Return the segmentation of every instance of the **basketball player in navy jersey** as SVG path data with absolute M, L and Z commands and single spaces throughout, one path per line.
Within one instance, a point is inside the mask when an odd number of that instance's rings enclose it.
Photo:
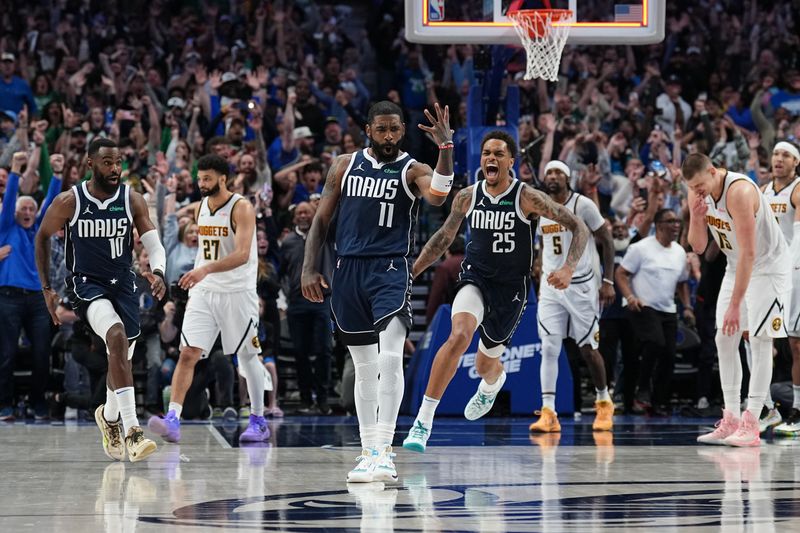
M 403 348 L 411 319 L 411 268 L 409 260 L 414 248 L 414 229 L 420 197 L 434 205 L 442 205 L 452 187 L 453 169 L 453 146 L 448 107 L 435 106 L 436 117 L 426 110 L 431 126 L 419 125 L 438 144 L 440 151 L 435 172 L 399 149 L 405 133 L 402 110 L 394 103 L 383 101 L 370 107 L 366 132 L 371 142 L 370 148 L 337 157 L 328 174 L 320 203 L 306 240 L 304 265 L 301 280 L 303 295 L 312 302 L 323 302 L 323 291 L 329 284 L 318 271 L 317 261 L 332 216 L 337 207 L 336 245 L 339 256 L 332 280 L 331 307 L 341 338 L 348 347 L 355 366 L 355 399 L 363 451 L 356 466 L 348 475 L 347 482 L 393 481 L 397 479 L 391 446 L 403 391 Z
M 527 303 L 533 259 L 533 243 L 535 220 L 539 217 L 555 220 L 573 233 L 564 264 L 550 273 L 546 282 L 561 291 L 568 287 L 589 238 L 589 229 L 572 212 L 546 195 L 512 177 L 510 173 L 517 151 L 515 140 L 504 131 L 492 131 L 483 138 L 481 149 L 481 169 L 485 179 L 460 191 L 454 200 L 451 212 L 444 224 L 427 242 L 413 268 L 413 276 L 417 276 L 443 254 L 455 237 L 464 219 L 468 222 L 471 231 L 452 309 L 451 334 L 436 354 L 423 401 L 415 421 L 403 445 L 410 450 L 424 452 L 430 433 L 435 410 L 446 388 L 456 372 L 459 359 L 467 350 L 476 330 L 481 329 L 475 368 L 482 379 L 476 392 L 465 407 L 464 416 L 473 421 L 489 412 L 506 379 L 506 374 L 500 359 L 520 320 Z
M 141 273 L 150 282 L 153 295 L 160 300 L 166 293 L 164 278 L 166 255 L 150 216 L 143 196 L 120 181 L 122 159 L 117 145 L 109 139 L 97 139 L 89 145 L 87 163 L 92 170 L 92 178 L 58 195 L 47 211 L 36 237 L 36 263 L 48 309 L 54 322 L 60 324 L 55 311 L 60 300 L 57 293 L 48 283 L 50 266 L 50 237 L 63 227 L 66 231 L 66 284 L 72 305 L 77 313 L 106 344 L 109 360 L 107 382 L 107 402 L 96 409 L 95 418 L 102 434 L 104 451 L 109 458 L 123 461 L 126 453 L 131 462 L 140 461 L 156 451 L 156 444 L 145 437 L 137 419 L 133 381 L 130 362 L 140 330 L 138 296 L 136 292 L 135 275 L 132 270 L 133 230 L 137 230 L 149 256 L 152 272 Z

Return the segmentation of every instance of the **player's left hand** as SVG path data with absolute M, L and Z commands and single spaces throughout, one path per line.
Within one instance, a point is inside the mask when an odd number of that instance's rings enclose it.
M 614 286 L 608 283 L 602 282 L 599 293 L 599 297 L 601 306 L 605 308 L 612 305 L 614 302 L 616 294 L 615 291 Z
M 449 106 L 445 105 L 443 110 L 437 102 L 434 106 L 436 114 L 436 119 L 427 109 L 423 110 L 425 115 L 431 123 L 431 127 L 419 123 L 418 127 L 432 136 L 434 141 L 439 145 L 452 142 L 454 130 L 450 129 L 449 118 Z
M 188 290 L 192 288 L 205 278 L 207 274 L 206 270 L 202 266 L 191 270 L 182 276 L 178 282 L 179 286 L 185 290 Z
M 144 272 L 142 275 L 150 284 L 152 294 L 159 300 L 163 299 L 166 293 L 166 285 L 164 280 L 162 276 L 155 274 L 151 272 Z
M 731 305 L 729 305 L 724 315 L 722 330 L 723 334 L 731 336 L 738 332 L 740 328 L 740 311 L 738 307 Z
M 570 285 L 573 273 L 573 269 L 566 265 L 565 265 L 557 270 L 550 273 L 547 278 L 547 282 L 553 287 L 560 290 L 564 290 Z

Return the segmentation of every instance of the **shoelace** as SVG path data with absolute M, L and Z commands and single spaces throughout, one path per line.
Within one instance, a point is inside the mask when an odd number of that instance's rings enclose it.
M 492 400 L 492 396 L 488 396 L 481 392 L 478 392 L 478 395 L 476 396 L 475 403 L 476 403 L 478 407 L 483 407 L 487 405 Z
M 144 440 L 144 435 L 142 431 L 136 431 L 128 438 L 130 438 L 132 443 L 135 444 L 139 443 L 140 441 Z
M 370 456 L 361 454 L 354 459 L 359 462 L 358 463 L 356 468 L 362 468 L 362 461 L 369 461 L 373 458 Z M 367 467 L 367 465 L 363 465 L 363 469 Z
M 422 423 L 418 421 L 415 426 L 412 427 L 411 432 L 411 437 L 420 439 L 424 437 L 428 434 L 429 430 Z
M 111 445 L 115 447 L 119 446 L 121 443 L 121 434 L 120 430 L 119 425 L 115 424 L 109 424 L 109 440 Z

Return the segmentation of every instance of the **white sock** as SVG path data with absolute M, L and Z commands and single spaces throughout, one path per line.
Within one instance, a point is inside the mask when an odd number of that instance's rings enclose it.
M 542 396 L 543 408 L 546 407 L 550 409 L 555 412 L 555 393 L 543 393 Z
M 395 424 L 389 424 L 378 422 L 374 432 L 375 436 L 374 440 L 378 447 L 391 446 L 393 441 L 395 430 Z
M 610 401 L 611 399 L 608 391 L 608 387 L 606 387 L 601 390 L 596 388 L 596 401 Z
M 377 425 L 378 411 L 378 376 L 379 372 L 378 359 L 378 344 L 359 346 L 347 346 L 354 364 L 355 376 L 354 397 L 359 426 L 362 448 L 371 448 L 376 446 L 374 433 Z
M 751 370 L 751 374 L 748 393 L 748 411 L 758 420 L 769 390 L 772 374 L 773 361 L 772 358 L 772 349 L 773 343 L 771 338 L 767 337 L 753 337 L 750 341 L 753 357 L 753 364 Z
M 123 430 L 124 435 L 127 435 L 129 428 L 140 425 L 136 414 L 135 395 L 134 387 L 123 387 L 114 391 L 116 395 L 123 426 Z
M 245 354 L 238 356 L 239 364 L 245 378 L 246 383 L 251 405 L 251 415 L 262 417 L 264 413 L 264 368 L 259 357 L 254 354 Z
M 107 389 L 107 393 L 106 402 L 104 406 L 103 415 L 106 421 L 111 422 L 116 422 L 119 418 L 119 409 L 116 395 L 114 391 L 108 388 Z
M 505 379 L 505 371 L 502 371 L 496 380 L 491 384 L 487 383 L 485 379 L 481 379 L 479 385 L 478 390 L 485 394 L 493 394 L 499 391 L 502 387 L 504 383 Z
M 726 410 L 732 413 L 735 418 L 739 419 L 741 411 L 741 390 L 742 372 L 741 361 L 738 348 L 741 337 L 741 333 L 732 336 L 724 335 L 721 329 L 718 329 L 715 336 L 716 347 L 717 345 L 720 380 Z
M 180 419 L 182 412 L 182 404 L 170 401 L 168 407 L 168 411 L 173 411 L 175 412 L 176 418 Z
M 793 408 L 798 409 L 800 409 L 800 385 L 792 385 L 793 395 Z
M 431 428 L 436 408 L 437 408 L 440 401 L 439 399 L 432 398 L 428 396 L 424 396 L 418 413 L 416 419 L 424 424 L 427 428 Z

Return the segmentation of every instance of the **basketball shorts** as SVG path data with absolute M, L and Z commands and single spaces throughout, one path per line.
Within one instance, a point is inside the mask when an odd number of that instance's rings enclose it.
M 789 336 L 794 337 L 800 337 L 800 268 L 795 267 L 792 270 L 791 276 L 792 280 L 792 290 L 789 305 L 785 312 L 786 328 Z
M 583 282 L 570 284 L 565 290 L 558 290 L 549 285 L 544 274 L 541 281 L 537 313 L 537 320 L 540 337 L 544 335 L 554 335 L 564 338 L 568 337 L 574 339 L 579 347 L 590 344 L 593 349 L 597 349 L 599 342 L 599 293 L 598 280 L 597 275 Z
M 191 289 L 187 303 L 181 333 L 181 345 L 202 349 L 202 358 L 208 357 L 219 334 L 221 337 L 223 352 L 227 355 L 258 354 L 262 351 L 258 336 L 259 305 L 256 290 L 243 291 L 228 293 L 207 291 L 200 289 Z
M 744 298 L 740 307 L 740 331 L 748 331 L 751 337 L 767 336 L 773 338 L 782 338 L 787 336 L 787 325 L 784 321 L 784 302 L 790 297 L 791 287 L 791 275 L 789 271 L 784 273 L 756 274 L 752 275 Z M 724 320 L 724 316 L 729 306 L 735 282 L 735 271 L 726 270 L 719 293 L 716 311 L 716 327 L 721 330 Z
M 530 286 L 530 278 L 526 276 L 515 281 L 504 282 L 500 283 L 496 280 L 487 280 L 472 270 L 467 270 L 461 272 L 457 291 L 467 284 L 475 285 L 480 291 L 484 306 L 483 319 L 478 327 L 482 343 L 485 347 L 490 348 L 508 344 L 520 321 L 526 307 Z
M 384 330 L 393 317 L 399 317 L 408 329 L 412 323 L 412 313 L 410 300 L 412 283 L 410 263 L 406 257 L 338 257 L 331 282 L 332 286 L 331 307 L 338 330 L 345 345 L 363 345 L 378 343 L 378 333 Z
M 136 289 L 136 275 L 131 271 L 122 271 L 117 276 L 108 280 L 95 278 L 79 273 L 66 277 L 67 293 L 73 309 L 80 318 L 87 324 L 89 323 L 86 314 L 89 306 L 93 301 L 104 298 L 110 301 L 116 312 L 122 321 L 128 341 L 136 339 L 140 334 L 139 298 Z

